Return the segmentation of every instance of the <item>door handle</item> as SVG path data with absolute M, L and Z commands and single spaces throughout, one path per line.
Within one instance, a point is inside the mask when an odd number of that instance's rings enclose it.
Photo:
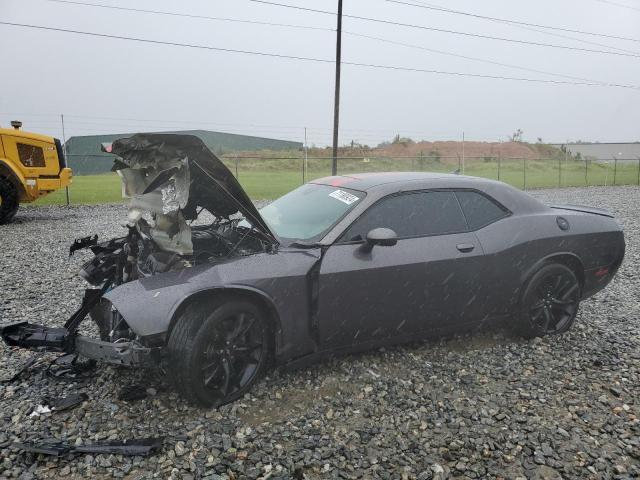
M 462 243 L 464 244 L 459 244 L 455 247 L 461 252 L 466 253 L 470 252 L 474 250 L 475 246 L 476 245 L 472 244 Z

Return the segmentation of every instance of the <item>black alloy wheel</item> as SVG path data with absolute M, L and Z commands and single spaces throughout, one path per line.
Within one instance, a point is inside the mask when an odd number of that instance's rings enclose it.
M 563 264 L 550 264 L 543 267 L 533 275 L 526 288 L 522 302 L 522 333 L 528 337 L 532 337 L 564 333 L 572 326 L 578 311 L 581 295 L 580 284 L 574 272 Z
M 5 224 L 10 223 L 17 211 L 19 206 L 18 192 L 15 186 L 6 178 L 0 178 L 0 224 Z
M 270 349 L 269 330 L 264 313 L 251 302 L 244 300 L 229 300 L 219 304 L 212 309 L 210 305 L 188 308 L 177 322 L 169 337 L 169 368 L 170 374 L 179 392 L 190 401 L 206 406 L 219 406 L 233 401 L 244 395 L 261 375 L 267 363 Z

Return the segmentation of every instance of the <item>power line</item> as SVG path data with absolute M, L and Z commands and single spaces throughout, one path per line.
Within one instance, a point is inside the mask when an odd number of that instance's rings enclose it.
M 640 11 L 640 8 L 635 7 L 623 4 L 622 4 L 608 0 L 595 0 L 606 4 L 607 4 L 637 11 Z
M 126 125 L 135 127 L 148 128 L 150 126 L 141 124 L 149 122 L 160 128 L 180 128 L 184 129 L 193 124 L 200 126 L 201 128 L 227 126 L 238 128 L 259 128 L 302 131 L 305 127 L 283 125 L 261 124 L 222 123 L 203 120 L 202 121 L 173 119 L 169 120 L 119 117 L 111 117 L 71 114 L 65 113 L 65 123 L 75 125 L 85 125 L 102 126 L 106 128 L 125 126 L 121 123 L 114 125 L 103 122 L 92 122 L 84 120 L 74 120 L 68 121 L 67 118 L 102 120 L 108 122 L 141 122 L 136 125 Z M 340 127 L 340 132 L 347 132 L 351 135 L 360 136 L 384 135 L 389 133 L 390 129 L 378 129 L 344 128 Z M 0 112 L 0 116 L 29 117 L 45 117 L 58 118 L 61 114 L 55 113 L 4 112 Z M 332 130 L 330 126 L 324 127 L 307 127 L 308 130 L 316 135 L 331 137 Z M 409 130 L 402 128 L 402 133 L 416 135 L 442 135 L 446 131 L 439 131 Z M 36 120 L 28 124 L 49 125 L 60 126 L 60 120 Z M 281 132 L 284 134 L 289 132 Z
M 65 113 L 65 119 L 70 118 L 98 120 L 102 120 L 116 122 L 128 121 L 133 122 L 149 122 L 158 124 L 167 123 L 174 125 L 185 125 L 192 124 L 204 126 L 228 126 L 242 128 L 248 128 L 287 129 L 300 131 L 305 127 L 267 124 L 249 124 L 227 123 L 213 122 L 205 120 L 200 121 L 175 119 L 145 119 L 125 117 L 100 116 L 72 114 Z M 47 117 L 58 118 L 60 114 L 56 113 L 3 112 L 0 112 L 0 115 L 6 116 Z M 358 129 L 340 128 L 341 131 L 360 133 L 388 133 L 389 129 Z M 427 134 L 431 135 L 444 133 L 442 132 L 427 132 L 419 130 L 409 130 L 401 129 L 403 133 L 412 134 Z M 330 126 L 324 127 L 306 127 L 310 131 L 326 132 L 328 134 L 333 131 Z M 71 120 L 71 123 L 75 122 L 86 125 L 103 125 L 103 123 L 88 122 L 85 120 Z M 39 123 L 60 125 L 59 120 L 35 120 Z M 107 128 L 112 125 L 106 124 Z
M 579 42 L 584 44 L 597 46 L 612 50 L 635 54 L 640 54 L 640 52 L 634 51 L 611 45 L 597 42 L 578 37 L 533 27 L 528 27 L 524 25 L 509 23 L 506 20 L 503 22 L 497 19 L 493 22 L 507 24 L 507 25 L 524 30 L 530 31 L 545 35 Z M 440 8 L 446 10 L 450 10 L 438 5 L 427 3 L 421 0 L 413 0 L 413 2 L 432 7 Z
M 334 32 L 335 28 L 321 27 L 283 23 L 268 22 L 224 17 L 215 17 L 211 16 L 154 10 L 126 7 L 95 3 L 91 3 L 69 0 L 45 0 L 50 2 L 80 6 L 84 6 L 134 12 L 179 17 L 212 21 L 230 22 L 266 26 L 281 27 L 308 30 Z M 640 55 L 640 53 L 612 46 L 568 36 L 555 34 L 548 32 L 521 27 L 533 31 L 562 38 L 574 40 L 588 44 L 634 54 Z
M 0 21 L 1 25 L 61 32 L 112 39 L 116 39 L 151 44 L 166 45 L 171 46 L 249 55 L 321 63 L 334 63 L 334 60 L 273 53 L 226 48 L 176 42 L 164 41 L 90 32 L 28 24 Z M 341 62 L 345 65 L 388 70 L 435 74 L 451 76 L 519 81 L 531 83 L 540 83 L 562 85 L 589 86 L 603 86 L 634 89 L 640 89 L 637 85 L 607 84 L 588 82 L 574 82 L 555 80 L 535 79 L 520 77 L 512 77 L 493 75 L 456 72 L 378 64 L 355 62 Z
M 628 53 L 599 50 L 538 42 L 529 41 L 471 33 L 426 26 L 422 25 L 410 24 L 388 20 L 360 16 L 347 14 L 343 14 L 343 17 L 372 22 L 418 29 L 465 36 L 477 38 L 482 38 L 519 44 L 586 52 L 629 57 L 640 58 L 640 54 L 634 53 Z M 330 15 L 335 16 L 334 12 L 269 1 L 265 0 L 247 0 L 251 2 L 305 11 Z
M 46 0 L 51 2 L 76 5 L 81 6 L 88 6 L 144 13 L 166 15 L 210 20 L 235 22 L 282 27 L 299 28 L 335 32 L 333 28 L 300 26 L 300 25 L 277 23 L 245 20 L 221 17 L 214 17 L 153 10 L 132 8 L 68 0 Z M 605 84 L 606 82 L 592 80 L 585 78 L 561 74 L 508 64 L 495 61 L 427 48 L 372 36 L 345 31 L 344 33 L 350 35 L 410 48 L 419 49 L 431 52 L 500 66 L 510 68 L 527 71 L 576 80 Z M 585 42 L 610 48 L 616 48 L 592 42 Z M 519 27 L 534 31 L 539 31 L 523 27 Z M 566 38 L 575 39 L 575 38 L 557 35 Z M 548 32 L 542 32 L 547 34 L 554 35 Z
M 375 129 L 357 129 L 341 127 L 342 135 L 356 140 L 361 138 L 366 139 L 378 139 L 395 135 L 398 131 L 398 127 Z M 401 132 L 414 138 L 441 137 L 453 138 L 457 136 L 459 132 L 453 132 L 449 130 L 414 130 L 399 128 Z M 104 128 L 82 127 L 91 123 L 78 123 L 73 127 L 74 131 L 82 130 L 100 132 L 95 136 L 108 135 L 131 134 L 131 131 L 125 132 L 113 133 L 113 129 L 105 133 L 105 129 L 113 126 L 105 123 Z M 324 137 L 330 140 L 332 136 L 330 127 L 321 128 L 317 127 L 306 128 L 310 131 L 318 131 L 312 134 L 313 138 Z M 40 116 L 59 117 L 59 114 L 51 113 L 47 114 L 20 112 L 0 112 L 0 116 Z M 28 125 L 53 125 L 60 129 L 60 121 L 45 121 L 37 120 L 33 122 L 29 121 Z M 115 117 L 96 117 L 89 115 L 73 115 L 74 117 L 89 118 L 101 118 L 113 120 L 132 120 L 127 118 Z M 490 134 L 485 133 L 482 138 L 495 137 L 502 137 L 503 133 L 494 132 Z M 150 127 L 143 125 L 131 125 L 135 128 L 139 127 L 145 131 Z M 139 119 L 139 121 L 166 122 L 160 119 L 153 120 L 149 119 L 145 120 Z M 214 124 L 210 122 L 196 122 L 203 126 Z M 194 123 L 191 121 L 175 120 L 176 123 Z M 304 128 L 303 126 L 290 127 L 295 128 L 300 133 Z M 240 127 L 248 126 L 243 124 L 231 124 Z M 242 131 L 238 135 L 247 136 L 246 132 Z M 279 128 L 279 126 L 265 125 L 269 127 Z M 160 126 L 157 128 L 171 128 L 167 126 Z M 547 143 L 565 143 L 564 142 L 544 142 Z M 228 131 L 218 133 L 234 133 Z M 479 136 L 476 141 L 482 141 Z M 66 117 L 71 115 L 65 114 L 65 125 Z
M 326 27 L 320 27 L 301 25 L 250 20 L 222 17 L 217 17 L 211 16 L 154 10 L 118 6 L 112 5 L 93 3 L 87 3 L 69 0 L 45 0 L 50 2 L 80 6 L 88 6 L 107 9 L 162 15 L 214 21 L 230 22 L 270 26 L 323 31 L 335 31 L 334 29 Z
M 446 8 L 422 2 L 416 3 L 400 0 L 383 0 L 387 2 L 437 11 L 456 14 L 487 20 L 527 26 L 562 31 L 570 33 L 576 33 L 586 35 L 636 42 L 640 42 L 640 39 L 619 36 L 586 31 L 576 29 L 538 24 L 502 18 L 493 17 L 456 10 Z
M 639 52 L 626 49 L 615 46 L 610 45 L 583 39 L 578 37 L 545 30 L 533 27 L 529 27 L 520 25 L 512 24 L 506 24 L 512 27 L 534 32 L 553 37 L 571 40 L 590 45 L 593 45 L 606 48 L 612 50 L 634 54 L 638 54 Z
M 607 82 L 600 81 L 579 77 L 525 67 L 466 55 L 429 48 L 423 46 L 390 40 L 384 38 L 351 32 L 343 31 L 343 33 L 356 37 L 360 37 L 409 48 L 417 49 L 429 52 L 460 58 L 494 65 L 526 71 L 576 80 L 598 83 L 605 85 Z

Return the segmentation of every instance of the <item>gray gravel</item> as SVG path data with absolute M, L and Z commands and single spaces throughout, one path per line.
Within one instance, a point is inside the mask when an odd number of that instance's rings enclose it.
M 11 384 L 0 384 L 0 478 L 116 477 L 127 478 L 405 478 L 410 479 L 455 478 L 520 478 L 535 479 L 636 478 L 640 476 L 640 366 L 639 306 L 640 280 L 636 271 L 640 262 L 640 189 L 631 187 L 543 190 L 532 192 L 543 201 L 587 204 L 612 209 L 626 230 L 627 256 L 618 276 L 608 288 L 583 304 L 577 323 L 569 334 L 526 342 L 501 329 L 347 357 L 301 371 L 271 372 L 242 400 L 214 411 L 189 407 L 171 391 L 160 376 L 103 366 L 88 383 L 61 381 L 44 376 L 43 365 L 36 365 L 27 376 Z M 126 210 L 121 206 L 23 208 L 14 224 L 0 227 L 2 254 L 0 269 L 0 316 L 3 321 L 25 320 L 59 326 L 76 307 L 85 286 L 77 275 L 80 264 L 91 256 L 85 251 L 68 261 L 68 247 L 73 238 L 97 233 L 103 238 L 124 234 L 121 224 Z M 78 445 L 101 439 L 119 439 L 166 435 L 165 449 L 149 458 L 102 455 L 55 458 L 23 453 L 8 446 L 12 442 L 56 437 Z M 89 401 L 74 410 L 28 417 L 44 395 L 60 396 L 80 391 L 89 394 Z M 1 346 L 0 377 L 7 377 L 32 354 Z M 116 400 L 119 389 L 144 379 L 153 395 L 132 404 Z

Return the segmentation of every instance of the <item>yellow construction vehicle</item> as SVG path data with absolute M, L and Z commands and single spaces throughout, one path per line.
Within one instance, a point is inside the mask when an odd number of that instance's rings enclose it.
M 72 182 L 72 171 L 67 166 L 61 142 L 57 139 L 52 137 L 20 130 L 22 123 L 18 121 L 11 121 L 12 129 L 0 129 L 0 224 L 10 223 L 18 209 L 20 203 L 29 203 L 58 189 L 69 186 Z

